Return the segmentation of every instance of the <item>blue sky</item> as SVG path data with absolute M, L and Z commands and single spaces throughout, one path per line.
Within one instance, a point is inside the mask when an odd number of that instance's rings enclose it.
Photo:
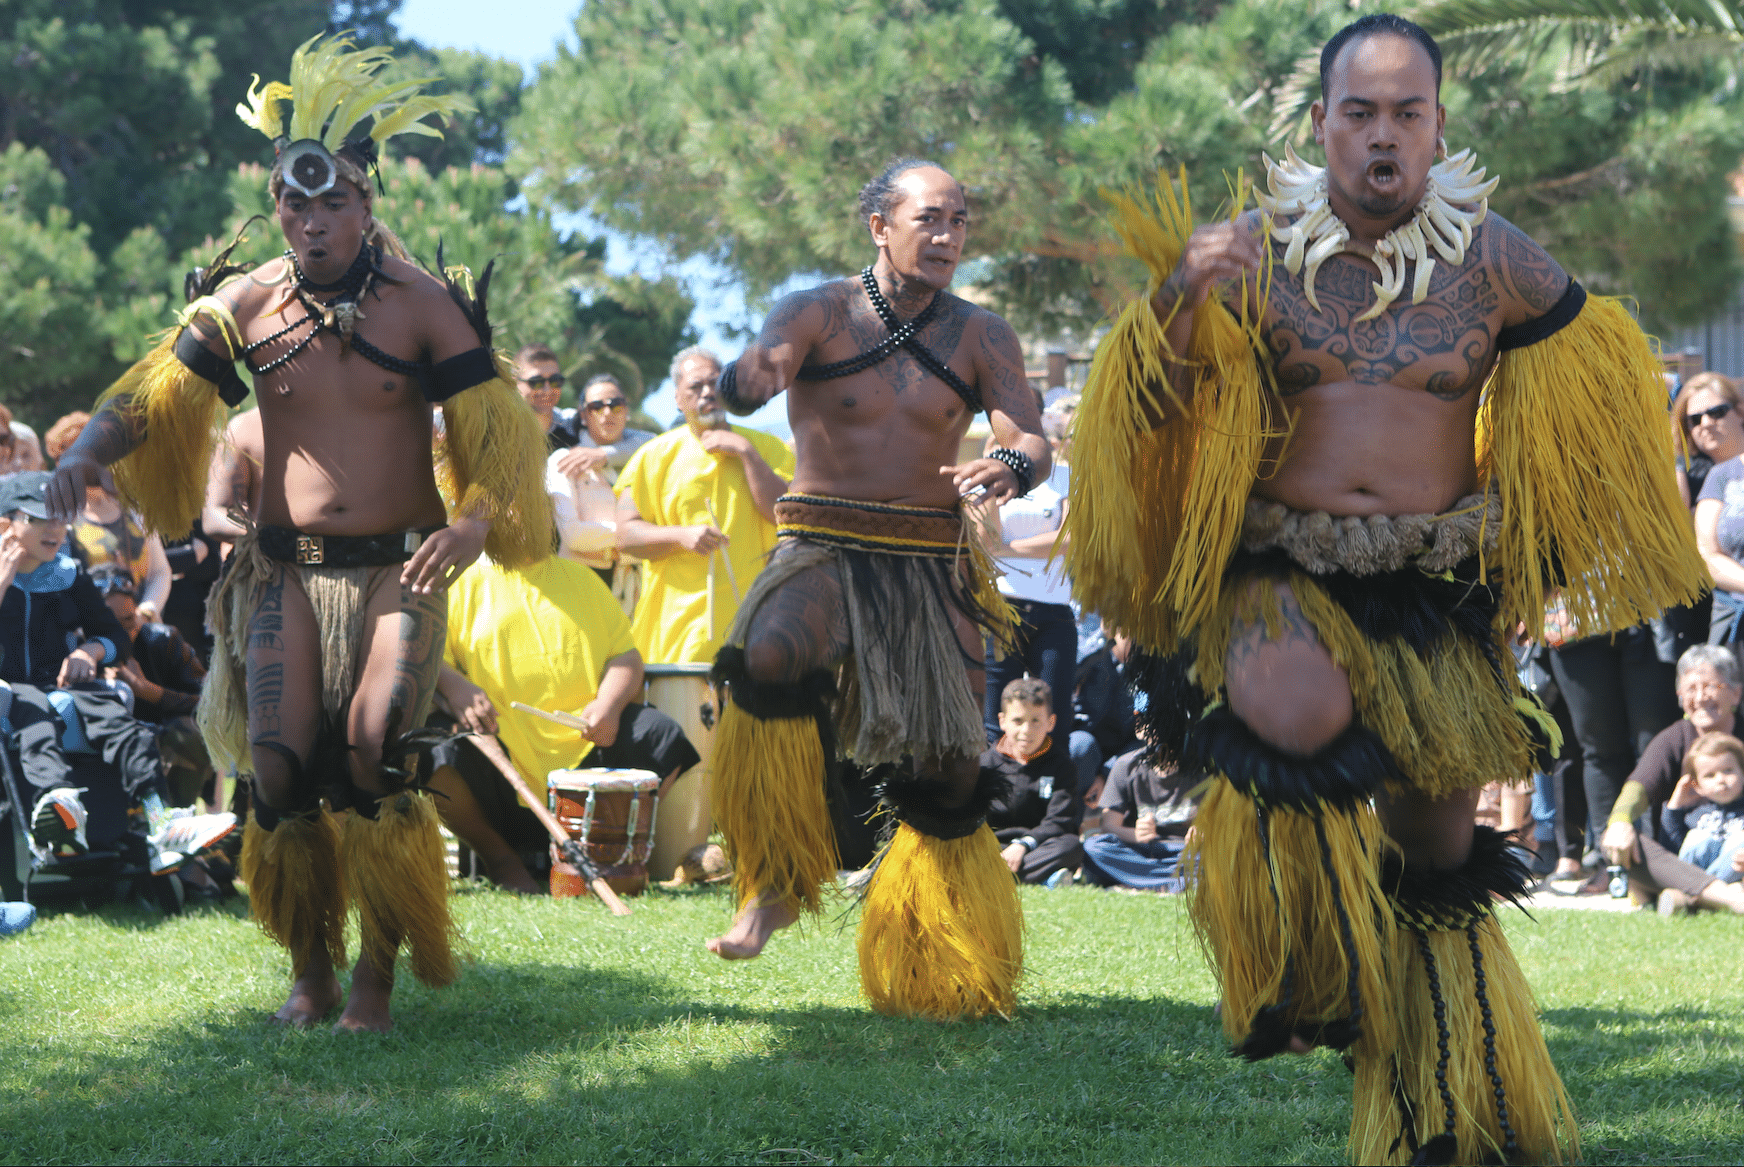
M 395 20 L 401 34 L 432 46 L 472 49 L 521 62 L 530 82 L 540 64 L 554 59 L 559 41 L 574 45 L 573 18 L 580 8 L 576 0 L 490 0 L 487 20 L 475 0 L 405 0 Z M 687 281 L 699 305 L 692 321 L 702 334 L 702 342 L 730 361 L 743 345 L 723 331 L 724 326 L 761 323 L 748 312 L 741 290 L 717 267 L 699 260 L 680 265 L 675 273 Z M 660 257 L 608 232 L 608 269 L 615 274 L 636 270 L 651 276 L 660 271 Z M 779 399 L 750 417 L 745 423 L 787 435 L 785 400 Z M 649 395 L 644 407 L 653 418 L 665 423 L 677 414 L 669 384 L 665 384 Z M 569 221 L 571 228 L 598 234 L 599 230 L 580 218 Z

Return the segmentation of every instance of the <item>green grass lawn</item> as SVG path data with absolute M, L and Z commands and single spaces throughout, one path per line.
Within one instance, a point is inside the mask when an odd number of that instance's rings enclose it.
M 397 1030 L 386 1038 L 280 1031 L 266 1021 L 286 990 L 287 960 L 233 907 L 165 919 L 131 907 L 45 915 L 26 935 L 0 943 L 0 1158 L 12 1162 L 702 1162 L 755 1164 L 881 1162 L 1340 1163 L 1348 1117 L 1349 1075 L 1329 1053 L 1250 1066 L 1229 1058 L 1210 1006 L 1216 996 L 1179 902 L 1077 889 L 1027 892 L 1028 973 L 1016 1020 L 949 1025 L 882 1019 L 859 1001 L 851 931 L 831 924 L 777 937 L 763 960 L 728 966 L 700 946 L 729 921 L 729 899 L 721 890 L 650 894 L 622 921 L 590 902 L 523 899 L 472 889 L 455 901 L 475 959 L 457 986 L 435 993 L 408 982 L 397 999 Z M 1744 1009 L 1738 920 L 1551 911 L 1532 921 L 1510 911 L 1510 933 L 1543 1004 L 1549 1042 L 1571 1092 L 1592 1163 L 1744 1161 Z

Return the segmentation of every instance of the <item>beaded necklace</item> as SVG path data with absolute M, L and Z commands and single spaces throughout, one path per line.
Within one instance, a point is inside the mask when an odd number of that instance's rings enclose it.
M 243 349 L 243 361 L 256 378 L 281 368 L 303 352 L 323 330 L 340 338 L 342 355 L 350 347 L 373 363 L 401 376 L 413 376 L 422 368 L 418 363 L 403 360 L 381 350 L 355 332 L 356 321 L 365 318 L 359 303 L 372 292 L 380 299 L 377 280 L 387 278 L 381 267 L 382 251 L 379 246 L 365 244 L 340 280 L 330 283 L 318 283 L 309 279 L 301 268 L 293 251 L 287 248 L 283 257 L 296 277 L 295 296 L 305 309 L 305 316 Z M 255 352 L 307 325 L 310 330 L 280 356 L 257 367 L 250 358 Z M 340 293 L 327 303 L 314 299 L 313 293 Z M 288 397 L 292 387 L 282 384 L 277 391 Z
M 869 302 L 890 332 L 885 339 L 867 351 L 847 360 L 820 366 L 803 366 L 795 375 L 798 380 L 819 381 L 849 376 L 881 363 L 900 349 L 907 349 L 923 367 L 946 383 L 976 413 L 983 408 L 977 394 L 960 376 L 920 342 L 917 335 L 936 315 L 943 293 L 937 291 L 923 310 L 906 323 L 899 322 L 892 307 L 879 289 L 872 266 L 867 266 L 860 274 Z

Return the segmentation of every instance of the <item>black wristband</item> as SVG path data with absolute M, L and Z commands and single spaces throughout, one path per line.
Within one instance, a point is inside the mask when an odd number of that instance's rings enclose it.
M 722 369 L 717 380 L 716 395 L 727 410 L 737 416 L 744 416 L 756 411 L 758 405 L 743 398 L 738 391 L 736 376 L 736 360 L 726 364 Z
M 1034 484 L 1034 465 L 1029 456 L 1021 451 L 1004 447 L 995 447 L 988 456 L 1003 463 L 1011 469 L 1017 480 L 1018 486 L 1016 497 L 1023 497 L 1029 494 Z

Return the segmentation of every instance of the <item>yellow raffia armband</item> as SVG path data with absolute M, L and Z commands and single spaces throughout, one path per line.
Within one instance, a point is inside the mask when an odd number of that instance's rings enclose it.
M 1243 286 L 1239 316 L 1214 297 L 1197 309 L 1186 356 L 1174 354 L 1149 300 L 1173 270 L 1194 227 L 1183 172 L 1179 196 L 1169 178 L 1160 176 L 1153 199 L 1138 192 L 1104 193 L 1128 252 L 1145 263 L 1152 276 L 1145 297 L 1128 306 L 1095 354 L 1072 435 L 1076 449 L 1095 453 L 1075 461 L 1070 491 L 1067 562 L 1075 597 L 1148 648 L 1165 650 L 1211 613 L 1223 568 L 1239 537 L 1244 508 L 1269 439 L 1287 437 L 1288 427 L 1269 408 L 1270 390 L 1259 330 L 1270 272 L 1261 276 L 1256 316 Z M 1167 371 L 1181 362 L 1195 369 L 1192 396 L 1183 403 L 1169 387 Z M 1240 214 L 1248 192 L 1238 178 L 1231 219 Z M 1153 429 L 1149 417 L 1166 416 L 1169 420 Z
M 506 356 L 495 354 L 497 377 L 456 394 L 443 402 L 444 432 L 438 451 L 437 474 L 444 498 L 456 500 L 451 515 L 483 518 L 491 524 L 485 550 L 492 560 L 505 567 L 522 567 L 552 554 L 555 524 L 551 501 L 544 488 L 543 473 L 549 446 L 535 415 L 516 391 Z
M 1502 499 L 1500 539 L 1493 557 L 1501 579 L 1504 621 L 1535 628 L 1542 622 L 1547 592 L 1561 580 L 1563 601 L 1583 636 L 1618 630 L 1642 623 L 1669 606 L 1693 601 L 1709 582 L 1686 511 L 1676 491 L 1662 368 L 1647 338 L 1617 298 L 1589 295 L 1583 309 L 1568 325 L 1537 343 L 1503 353 L 1480 408 L 1477 454 L 1480 475 Z
M 96 410 L 110 409 L 132 419 L 144 434 L 141 444 L 111 467 L 123 504 L 139 513 L 147 528 L 170 540 L 185 537 L 203 507 L 208 467 L 222 433 L 228 411 L 219 397 L 219 385 L 197 375 L 174 354 L 176 340 L 197 314 L 203 313 L 215 320 L 233 355 L 240 349 L 240 335 L 233 316 L 222 303 L 208 297 L 190 304 L 178 317 L 180 324 L 162 333 L 155 347 L 98 397 Z

